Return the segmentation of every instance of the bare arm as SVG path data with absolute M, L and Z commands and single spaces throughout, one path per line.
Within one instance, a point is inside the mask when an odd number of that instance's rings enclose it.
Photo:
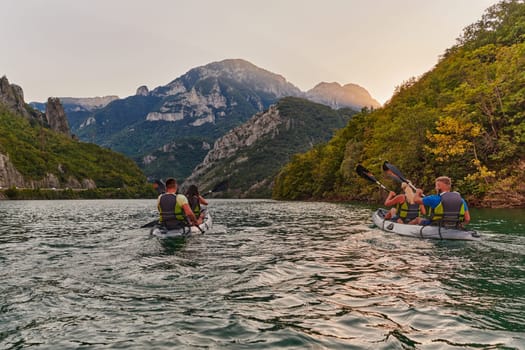
M 385 205 L 388 206 L 392 206 L 394 205 L 403 203 L 405 200 L 405 196 L 401 194 L 389 199 L 385 200 Z M 390 193 L 394 193 L 394 194 L 396 193 L 392 192 Z
M 187 203 L 183 205 L 182 204 L 182 209 L 183 209 L 186 216 L 193 225 L 197 225 L 197 220 L 193 212 L 188 204 Z
M 203 205 L 208 205 L 208 204 L 207 200 L 203 197 L 199 195 L 199 203 Z
M 469 211 L 466 211 L 464 214 L 464 220 L 463 224 L 466 225 L 468 225 L 471 219 Z
M 414 196 L 414 203 L 416 203 L 422 205 L 423 203 L 422 197 L 423 191 L 421 189 L 417 189 Z

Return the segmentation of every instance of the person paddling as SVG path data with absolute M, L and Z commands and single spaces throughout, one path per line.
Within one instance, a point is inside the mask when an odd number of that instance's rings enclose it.
M 429 219 L 419 217 L 409 222 L 413 224 L 428 225 L 434 223 L 442 224 L 446 226 L 451 224 L 460 227 L 468 224 L 471 219 L 468 207 L 466 202 L 458 192 L 451 192 L 451 179 L 446 176 L 441 176 L 435 179 L 435 187 L 437 194 L 422 197 L 423 193 L 422 189 L 417 189 L 414 198 L 414 203 L 421 204 L 431 207 Z
M 183 194 L 177 194 L 177 181 L 173 178 L 166 179 L 166 193 L 159 195 L 157 202 L 157 206 L 159 211 L 159 223 L 165 226 L 168 230 L 190 225 L 194 226 L 198 226 L 198 221 L 195 215 L 189 206 L 188 199 Z
M 191 185 L 186 192 L 186 196 L 188 200 L 189 205 L 197 219 L 198 223 L 200 224 L 203 222 L 205 214 L 205 209 L 203 210 L 200 205 L 208 205 L 208 203 L 204 197 L 199 194 L 198 187 L 195 185 Z
M 424 205 L 415 203 L 411 204 L 407 195 L 403 194 L 396 195 L 396 192 L 390 191 L 384 203 L 385 206 L 395 206 L 385 215 L 385 219 L 397 222 L 402 224 L 405 223 L 409 223 L 420 215 L 425 215 L 426 211 Z M 407 191 L 407 184 L 402 182 L 401 186 L 404 191 Z

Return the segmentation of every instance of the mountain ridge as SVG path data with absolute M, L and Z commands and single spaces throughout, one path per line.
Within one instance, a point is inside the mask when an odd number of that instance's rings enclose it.
M 133 159 L 150 178 L 175 177 L 182 180 L 189 176 L 194 167 L 202 161 L 214 141 L 232 129 L 242 124 L 254 115 L 263 111 L 283 97 L 290 96 L 303 98 L 307 95 L 282 76 L 259 67 L 243 59 L 226 59 L 190 69 L 189 71 L 166 84 L 150 89 L 144 85 L 138 87 L 135 95 L 110 102 L 107 106 L 90 114 L 80 113 L 68 115 L 73 132 L 82 140 L 93 142 L 125 154 Z

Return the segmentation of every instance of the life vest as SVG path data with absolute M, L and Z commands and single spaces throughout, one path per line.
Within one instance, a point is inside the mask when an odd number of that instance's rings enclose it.
M 415 204 L 410 204 L 407 200 L 406 195 L 405 197 L 405 202 L 404 202 L 400 204 L 398 203 L 396 208 L 396 212 L 399 217 L 400 218 L 405 222 L 409 221 L 419 216 L 419 204 L 413 203 Z
M 447 192 L 440 194 L 441 200 L 438 206 L 430 211 L 432 221 L 440 221 L 444 223 L 456 224 L 464 220 L 465 210 L 465 206 L 463 200 L 458 192 Z
M 189 205 L 196 217 L 197 218 L 199 218 L 201 211 L 200 201 L 199 197 L 195 195 L 195 196 L 188 197 L 188 199 Z
M 179 204 L 177 200 L 177 194 L 167 193 L 160 196 L 158 203 L 158 208 L 160 215 L 159 222 L 164 225 L 169 229 L 176 228 L 183 226 L 186 226 L 187 221 L 182 208 Z

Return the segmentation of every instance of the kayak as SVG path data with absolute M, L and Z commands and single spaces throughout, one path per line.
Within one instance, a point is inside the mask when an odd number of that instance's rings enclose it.
M 441 227 L 437 225 L 418 225 L 400 224 L 396 222 L 393 222 L 384 218 L 385 214 L 388 212 L 386 209 L 380 208 L 372 214 L 372 219 L 375 225 L 382 230 L 400 235 L 421 238 L 455 240 L 479 240 L 481 237 L 476 231 L 444 227 Z
M 198 226 L 185 226 L 180 228 L 168 230 L 168 229 L 162 226 L 158 225 L 154 226 L 150 231 L 150 235 L 155 236 L 161 238 L 185 238 L 197 234 L 202 234 L 211 229 L 212 225 L 212 218 L 208 210 L 204 218 L 203 223 Z

